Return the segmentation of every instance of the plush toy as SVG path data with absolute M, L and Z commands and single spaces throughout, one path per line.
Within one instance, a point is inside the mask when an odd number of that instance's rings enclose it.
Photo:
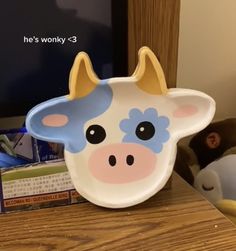
M 52 99 L 38 105 L 29 112 L 26 121 L 27 130 L 36 138 L 65 144 L 65 160 L 73 182 L 78 192 L 84 197 L 95 204 L 112 208 L 120 208 L 134 205 L 147 199 L 162 189 L 170 177 L 172 172 L 176 153 L 176 144 L 180 138 L 200 131 L 210 123 L 214 115 L 215 109 L 215 101 L 207 95 L 198 91 L 174 88 L 168 89 L 165 80 L 164 73 L 154 53 L 148 47 L 142 47 L 139 53 L 139 62 L 133 76 L 100 80 L 93 71 L 91 62 L 87 54 L 81 51 L 76 58 L 69 77 L 69 95 Z
M 192 138 L 188 146 L 193 150 L 196 155 L 199 165 L 201 169 L 205 167 L 213 161 L 223 156 L 223 154 L 231 148 L 236 146 L 236 118 L 228 118 L 230 119 L 223 120 L 216 122 L 212 123 L 207 127 Z
M 189 146 L 179 147 L 176 161 L 175 170 L 201 193 L 205 197 L 227 216 L 236 223 L 236 167 L 235 169 L 236 161 L 236 119 L 233 118 L 228 119 L 212 123 L 207 127 L 193 137 L 190 141 Z M 192 167 L 194 163 L 198 165 L 200 170 L 194 175 Z
M 236 172 L 235 163 L 236 165 L 236 154 L 229 154 L 231 155 L 224 156 L 215 161 L 211 163 L 199 172 L 195 178 L 194 185 L 198 191 L 210 201 L 224 213 L 236 222 Z
M 174 169 L 181 177 L 191 185 L 195 184 L 194 183 L 194 178 L 197 171 L 199 171 L 199 167 L 196 156 L 192 149 L 186 145 L 182 144 L 178 144 L 177 149 L 177 154 L 175 162 Z

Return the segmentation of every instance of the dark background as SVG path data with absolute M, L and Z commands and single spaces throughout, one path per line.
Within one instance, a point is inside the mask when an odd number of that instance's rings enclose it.
M 95 71 L 100 79 L 107 78 L 113 76 L 120 76 L 127 73 L 126 46 L 126 24 L 127 20 L 126 9 L 126 1 L 103 0 L 100 7 L 99 14 L 104 10 L 104 15 L 110 14 L 110 20 L 106 19 L 107 23 L 95 21 L 99 18 L 81 17 L 77 15 L 76 9 L 70 8 L 62 8 L 57 4 L 56 0 L 38 0 L 34 1 L 30 0 L 6 0 L 1 2 L 0 19 L 0 35 L 1 33 L 0 45 L 0 117 L 24 115 L 35 105 L 50 98 L 68 94 L 68 83 L 69 73 L 75 57 L 79 51 L 86 51 L 89 55 L 92 61 Z M 63 45 L 55 43 L 24 43 L 24 36 L 29 38 L 34 36 L 39 38 L 44 37 L 66 37 L 77 36 L 77 43 L 67 42 Z M 91 4 L 91 10 L 95 16 L 96 12 Z M 79 5 L 81 1 L 73 2 Z M 86 1 L 82 1 L 86 5 Z

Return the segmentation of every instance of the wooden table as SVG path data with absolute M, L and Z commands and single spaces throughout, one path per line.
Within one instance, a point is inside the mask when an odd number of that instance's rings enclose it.
M 123 250 L 121 251 L 132 250 L 138 251 L 147 250 L 173 251 L 208 250 L 216 251 L 227 250 L 236 250 L 236 227 L 216 209 L 196 192 L 176 174 L 173 175 L 173 189 L 162 191 L 147 201 L 139 205 L 130 208 L 115 210 L 101 208 L 86 202 L 77 205 L 6 214 L 0 216 L 0 251 L 26 251 L 31 250 L 36 251 L 65 250 L 69 251 L 92 250 Z

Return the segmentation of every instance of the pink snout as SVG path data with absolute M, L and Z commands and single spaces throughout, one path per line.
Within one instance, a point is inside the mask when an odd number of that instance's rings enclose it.
M 89 168 L 94 177 L 100 181 L 107 183 L 117 184 L 128 183 L 140 180 L 150 175 L 153 171 L 156 165 L 156 155 L 149 149 L 144 146 L 138 144 L 126 143 L 121 143 L 119 144 L 114 144 L 105 146 L 94 151 L 90 157 L 89 162 Z

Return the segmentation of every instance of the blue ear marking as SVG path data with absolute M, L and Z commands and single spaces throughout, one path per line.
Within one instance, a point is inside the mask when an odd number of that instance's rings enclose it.
M 42 122 L 43 118 L 51 114 L 59 113 L 59 107 L 65 107 L 65 105 L 68 101 L 67 97 L 66 96 L 62 96 L 62 97 L 55 98 L 44 102 L 36 106 L 28 112 L 26 119 L 26 127 L 28 132 L 34 137 L 43 140 L 48 141 L 52 141 L 58 143 L 64 143 L 62 139 L 56 137 L 56 128 L 52 127 L 46 127 Z M 64 109 L 60 110 L 60 114 L 64 114 L 67 112 L 62 110 Z M 53 130 L 54 130 L 53 134 L 51 134 L 52 129 Z
M 111 103 L 113 94 L 111 89 L 109 85 L 98 85 L 93 92 L 85 97 L 77 99 L 70 100 L 65 96 L 49 100 L 34 107 L 28 114 L 26 120 L 26 127 L 29 133 L 34 137 L 42 140 L 65 144 L 65 148 L 69 151 L 74 153 L 79 152 L 85 147 L 86 143 L 85 137 L 83 132 L 84 124 L 89 120 L 93 118 L 98 116 L 106 111 L 109 107 Z M 58 127 L 48 126 L 43 123 L 43 119 L 48 116 L 54 114 L 64 115 L 68 118 L 68 122 L 64 125 Z

